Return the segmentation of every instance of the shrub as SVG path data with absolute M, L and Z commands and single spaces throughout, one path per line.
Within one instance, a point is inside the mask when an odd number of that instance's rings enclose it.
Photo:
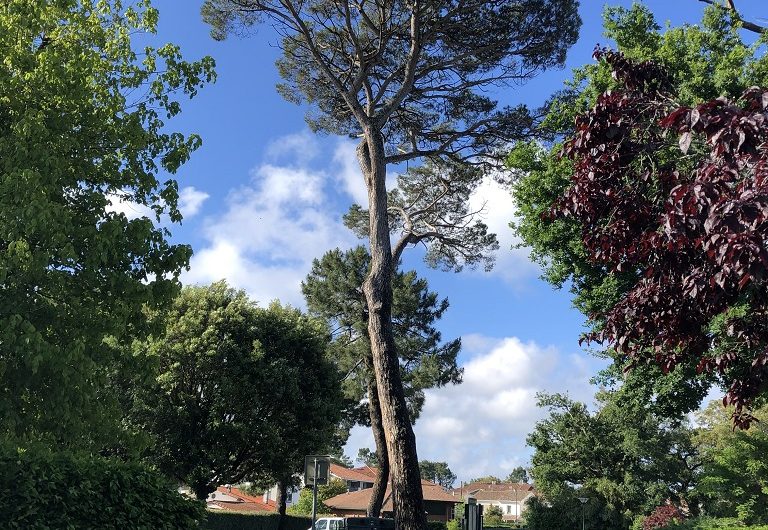
M 502 520 L 503 514 L 501 508 L 498 506 L 493 505 L 484 510 L 483 525 L 484 528 L 500 527 L 502 525 L 503 519 Z
M 644 518 L 642 526 L 643 530 L 652 530 L 666 527 L 675 522 L 680 522 L 684 519 L 681 513 L 675 506 L 669 505 L 657 507 L 651 514 Z
M 121 528 L 184 529 L 197 528 L 204 515 L 203 503 L 183 497 L 168 480 L 143 465 L 104 458 L 66 453 L 54 453 L 42 448 L 21 449 L 6 443 L 0 445 L 0 528 L 47 529 L 98 529 Z
M 428 521 L 427 525 L 427 529 L 430 530 L 447 530 L 447 526 L 446 522 L 440 521 Z
M 202 528 L 206 530 L 277 530 L 278 526 L 278 515 L 265 513 L 249 514 L 215 511 L 208 511 L 204 522 Z M 311 518 L 286 516 L 284 522 L 284 530 L 307 530 L 311 525 Z

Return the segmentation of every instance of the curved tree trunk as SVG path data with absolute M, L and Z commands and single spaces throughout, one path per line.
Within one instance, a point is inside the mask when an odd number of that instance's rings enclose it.
M 378 469 L 367 511 L 367 517 L 379 517 L 383 504 L 389 478 L 389 459 L 386 444 L 386 440 L 377 388 L 375 384 L 375 376 L 371 370 L 368 384 L 369 412 L 374 439 L 378 464 Z
M 387 213 L 387 199 L 385 183 L 386 173 L 383 140 L 380 131 L 373 125 L 365 128 L 363 140 L 358 148 L 358 159 L 367 184 L 369 201 L 369 227 L 371 266 L 363 287 L 369 311 L 368 327 L 371 349 L 392 477 L 392 494 L 396 527 L 400 530 L 424 530 L 426 526 L 423 497 L 415 440 L 404 395 L 398 358 L 395 347 L 391 319 L 393 262 Z

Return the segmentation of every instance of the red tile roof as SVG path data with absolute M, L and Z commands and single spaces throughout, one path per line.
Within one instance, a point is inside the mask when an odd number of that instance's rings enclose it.
M 505 500 L 512 501 L 516 500 L 520 501 L 531 495 L 535 495 L 535 489 L 532 485 L 524 483 L 504 483 L 477 482 L 466 484 L 459 488 L 451 490 L 457 495 L 465 497 L 472 496 L 480 501 L 487 500 Z
M 369 482 L 373 482 L 375 478 L 376 470 L 367 466 L 359 468 L 351 469 L 345 467 L 334 463 L 330 463 L 330 473 L 335 476 L 343 480 L 350 481 Z
M 330 508 L 341 510 L 366 510 L 373 490 L 372 488 L 369 488 L 361 490 L 340 494 L 323 502 Z M 454 496 L 447 492 L 439 485 L 426 480 L 422 480 L 422 488 L 424 500 L 456 503 L 460 502 L 460 497 Z M 393 507 L 391 493 L 391 483 L 385 493 L 382 509 L 383 512 L 393 512 Z
M 265 503 L 262 498 L 249 495 L 239 489 L 232 487 L 221 486 L 207 499 L 207 506 L 211 509 L 218 509 L 243 512 L 276 512 L 277 508 L 275 503 L 272 499 Z M 233 497 L 236 500 L 228 500 Z

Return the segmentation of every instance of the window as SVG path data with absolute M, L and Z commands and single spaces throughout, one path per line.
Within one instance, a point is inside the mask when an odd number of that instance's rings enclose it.
M 507 510 L 506 511 L 507 514 L 511 514 L 511 510 L 512 506 L 510 505 L 506 505 Z
M 329 530 L 341 530 L 341 521 L 336 520 L 333 520 L 329 521 Z
M 316 530 L 327 530 L 327 525 L 328 521 L 325 519 L 321 519 L 317 521 L 316 520 L 315 529 Z

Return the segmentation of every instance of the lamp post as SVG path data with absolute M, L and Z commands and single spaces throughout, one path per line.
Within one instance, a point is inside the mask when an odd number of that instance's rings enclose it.
M 585 505 L 589 499 L 590 498 L 584 497 L 580 497 L 577 499 L 581 502 L 582 506 L 582 530 L 585 530 Z

